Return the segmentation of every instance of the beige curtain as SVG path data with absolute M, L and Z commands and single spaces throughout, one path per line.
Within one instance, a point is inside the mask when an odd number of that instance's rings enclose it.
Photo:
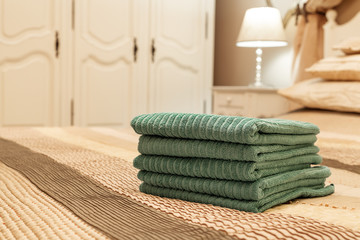
M 292 74 L 293 74 L 293 81 L 294 83 L 311 78 L 312 78 L 311 74 L 306 72 L 305 69 L 309 67 L 314 63 L 319 60 L 323 57 L 323 31 L 322 27 L 326 20 L 325 16 L 317 14 L 308 15 L 308 23 L 303 16 L 299 16 L 297 30 L 296 35 L 294 41 L 294 54 Z
M 312 78 L 312 75 L 306 72 L 305 69 L 309 67 L 317 61 L 323 58 L 323 39 L 324 33 L 322 28 L 326 21 L 325 15 L 320 13 L 326 12 L 326 10 L 338 5 L 343 1 L 341 0 L 309 0 L 306 5 L 307 19 L 307 23 L 304 16 L 302 15 L 299 16 L 296 35 L 294 41 L 294 55 L 292 69 L 293 83 Z

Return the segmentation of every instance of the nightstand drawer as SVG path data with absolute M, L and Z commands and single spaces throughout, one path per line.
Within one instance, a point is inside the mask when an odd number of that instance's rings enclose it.
M 229 107 L 242 108 L 242 110 L 245 106 L 246 101 L 246 97 L 245 94 L 235 94 L 227 93 L 229 94 L 223 93 L 218 93 L 216 97 L 217 101 L 217 105 L 220 107 Z
M 246 115 L 245 110 L 239 109 L 235 107 L 234 108 L 224 107 L 217 107 L 216 110 L 214 108 L 213 114 L 219 115 L 236 116 L 244 116 Z
M 238 87 L 214 87 L 213 96 L 213 113 L 221 115 L 228 115 L 252 117 L 265 118 L 274 117 L 281 114 L 288 112 L 290 108 L 289 102 L 284 98 L 277 94 L 277 89 L 260 88 Z

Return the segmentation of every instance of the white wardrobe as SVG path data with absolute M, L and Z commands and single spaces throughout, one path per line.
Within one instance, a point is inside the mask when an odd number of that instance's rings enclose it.
M 0 30 L 0 126 L 128 126 L 131 118 L 138 114 L 152 112 L 210 112 L 213 60 L 215 0 L 67 0 L 61 1 L 51 0 L 0 0 L 1 25 Z

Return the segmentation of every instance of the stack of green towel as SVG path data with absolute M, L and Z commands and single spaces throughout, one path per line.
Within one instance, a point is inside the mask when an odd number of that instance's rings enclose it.
M 311 167 L 312 164 L 319 164 L 322 160 L 318 153 L 319 149 L 314 144 L 319 131 L 318 127 L 310 123 L 276 119 L 264 119 L 198 114 L 172 113 L 156 113 L 137 116 L 132 120 L 131 125 L 137 134 L 142 134 L 139 141 L 138 149 L 141 155 L 134 159 L 134 166 L 139 169 L 138 178 L 144 182 L 140 186 L 140 191 L 159 196 L 210 204 L 252 212 L 262 212 L 274 206 L 299 197 L 316 197 L 328 195 L 334 192 L 334 185 L 325 186 L 325 179 L 331 175 L 329 168 L 322 166 Z

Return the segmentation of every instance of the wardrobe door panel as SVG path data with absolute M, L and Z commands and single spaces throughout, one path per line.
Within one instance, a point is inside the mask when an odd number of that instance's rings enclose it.
M 49 86 L 52 73 L 50 64 L 44 55 L 30 55 L 30 56 L 21 61 L 17 61 L 13 64 L 2 65 L 2 87 L 4 91 L 2 93 L 2 102 L 3 117 L 2 122 L 4 126 L 17 125 L 46 125 L 46 121 L 48 117 L 46 114 L 51 104 L 51 92 L 48 90 L 53 88 Z
M 130 0 L 76 0 L 75 7 L 76 14 L 74 35 L 75 37 L 75 66 L 74 70 L 75 92 L 75 124 L 83 126 L 94 126 L 99 125 L 120 126 L 127 125 L 129 120 L 129 115 L 131 110 L 132 84 L 134 61 L 133 51 L 134 41 L 134 19 L 133 15 L 134 9 L 134 1 Z
M 152 112 L 166 111 L 203 112 L 204 88 L 204 43 L 206 22 L 205 15 L 205 0 L 176 0 L 172 1 L 160 0 L 156 0 L 152 2 L 151 21 L 151 34 L 153 42 L 153 52 L 151 68 L 150 97 L 151 102 L 150 106 Z
M 159 111 L 168 112 L 198 112 L 198 105 L 193 103 L 198 97 L 198 88 L 199 88 L 196 84 L 198 80 L 196 73 L 190 69 L 184 68 L 171 61 L 163 61 L 157 69 L 157 77 L 156 81 L 157 87 L 156 91 L 160 93 L 156 97 L 156 103 L 160 103 L 155 106 Z
M 128 112 L 129 105 L 128 96 L 131 91 L 130 87 L 131 83 L 130 81 L 131 75 L 128 64 L 121 61 L 111 65 L 109 65 L 105 68 L 100 64 L 96 63 L 95 61 L 89 60 L 84 67 L 85 71 L 82 76 L 86 77 L 87 81 L 87 93 L 86 91 L 87 99 L 87 119 L 91 120 L 91 125 L 102 125 L 105 121 L 107 125 L 117 125 L 124 122 L 124 113 Z M 119 79 L 123 79 L 120 82 Z
M 57 1 L 35 0 L 21 1 L 23 0 L 0 0 L 0 11 L 1 17 L 0 34 L 0 126 L 38 126 L 59 125 L 59 62 L 56 55 L 55 43 L 58 29 L 58 12 L 61 6 Z

